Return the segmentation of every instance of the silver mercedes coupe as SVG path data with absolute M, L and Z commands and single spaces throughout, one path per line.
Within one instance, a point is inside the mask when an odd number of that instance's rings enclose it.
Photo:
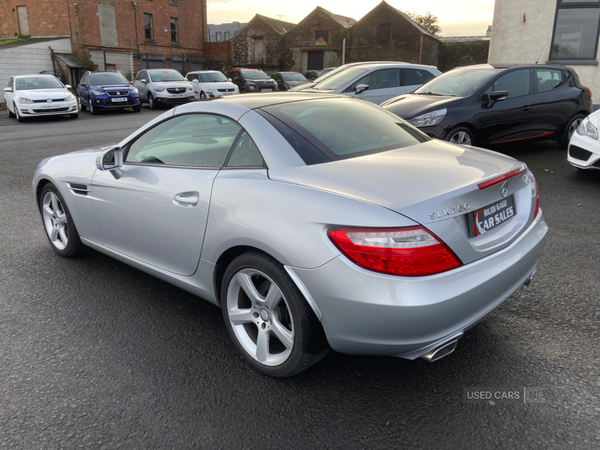
M 461 336 L 533 277 L 547 231 L 534 178 L 524 163 L 498 153 L 431 139 L 399 118 L 373 104 L 346 96 L 300 93 L 251 94 L 188 104 L 166 112 L 114 146 L 93 148 L 42 160 L 34 174 L 33 191 L 50 245 L 60 256 L 73 257 L 89 246 L 220 306 L 233 343 L 252 366 L 271 376 L 289 377 L 315 364 L 331 349 L 348 354 L 383 355 L 434 361 L 452 352 Z

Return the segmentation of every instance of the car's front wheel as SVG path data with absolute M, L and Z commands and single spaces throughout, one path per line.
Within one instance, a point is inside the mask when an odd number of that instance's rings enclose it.
M 221 305 L 227 329 L 236 346 L 248 362 L 263 373 L 276 377 L 290 377 L 308 368 L 328 354 L 329 348 L 322 327 L 314 313 L 281 264 L 271 257 L 258 251 L 252 251 L 238 256 L 225 271 L 221 292 Z
M 82 103 L 80 98 L 78 98 L 78 102 L 79 110 L 83 112 L 85 112 L 87 109 L 87 107 Z
M 14 118 L 15 117 L 15 113 L 11 112 L 11 111 L 8 106 L 7 104 L 8 117 L 10 118 Z M 13 108 L 15 109 L 16 112 L 16 108 L 13 104 Z
M 94 106 L 93 102 L 91 100 L 89 103 L 90 111 L 90 113 L 93 115 L 97 115 L 99 112 L 99 108 Z
M 455 144 L 464 145 L 468 145 L 475 146 L 475 139 L 473 134 L 471 130 L 465 127 L 456 127 L 449 132 L 447 136 L 447 141 Z
M 203 92 L 201 92 L 199 97 L 201 101 L 202 100 L 206 100 L 207 97 L 205 93 Z
M 154 109 L 153 110 L 157 108 L 154 98 L 151 93 L 148 93 L 148 102 L 150 109 Z
M 18 108 L 15 105 L 15 116 L 17 121 L 19 122 L 23 122 L 25 119 L 21 116 L 20 116 Z
M 41 194 L 40 209 L 45 230 L 47 237 L 56 253 L 64 257 L 72 257 L 81 254 L 85 248 L 82 243 L 70 213 L 61 195 L 53 184 L 48 183 L 44 187 Z
M 142 108 L 142 104 L 141 103 L 138 105 L 136 105 L 132 107 L 133 112 L 141 112 Z

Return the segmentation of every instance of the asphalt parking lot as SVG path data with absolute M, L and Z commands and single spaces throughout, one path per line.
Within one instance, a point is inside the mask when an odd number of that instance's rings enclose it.
M 271 379 L 250 368 L 236 352 L 225 329 L 219 309 L 179 289 L 96 252 L 71 260 L 58 257 L 48 243 L 32 199 L 31 178 L 38 162 L 46 157 L 97 145 L 115 143 L 160 113 L 144 107 L 141 113 L 110 112 L 95 116 L 81 112 L 79 119 L 44 118 L 22 124 L 0 114 L 0 449 L 104 448 L 149 449 L 218 448 L 393 448 L 598 449 L 600 440 L 600 172 L 579 172 L 566 162 L 566 153 L 550 140 L 499 149 L 527 163 L 538 179 L 543 213 L 551 230 L 532 285 L 518 291 L 486 320 L 469 332 L 452 355 L 435 363 L 332 354 L 311 369 L 289 380 Z

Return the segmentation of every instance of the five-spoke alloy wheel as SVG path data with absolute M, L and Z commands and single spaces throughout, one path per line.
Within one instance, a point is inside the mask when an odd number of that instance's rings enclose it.
M 250 251 L 239 256 L 230 264 L 225 272 L 221 292 L 221 303 L 226 326 L 234 342 L 243 355 L 252 365 L 268 375 L 279 377 L 288 377 L 296 374 L 316 363 L 327 354 L 329 349 L 320 323 L 312 310 L 281 264 L 271 257 L 258 251 Z

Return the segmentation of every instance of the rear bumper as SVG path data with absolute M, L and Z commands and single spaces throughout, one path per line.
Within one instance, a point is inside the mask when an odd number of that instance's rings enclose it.
M 497 307 L 515 291 L 533 276 L 547 232 L 547 226 L 540 213 L 535 222 L 510 246 L 490 256 L 446 273 L 420 278 L 406 278 L 379 274 L 359 268 L 343 256 L 339 256 L 321 267 L 314 269 L 290 268 L 302 284 L 301 289 L 310 294 L 318 312 L 322 317 L 322 324 L 331 347 L 337 351 L 350 354 L 385 355 L 414 359 L 426 354 L 443 343 L 460 336 Z

